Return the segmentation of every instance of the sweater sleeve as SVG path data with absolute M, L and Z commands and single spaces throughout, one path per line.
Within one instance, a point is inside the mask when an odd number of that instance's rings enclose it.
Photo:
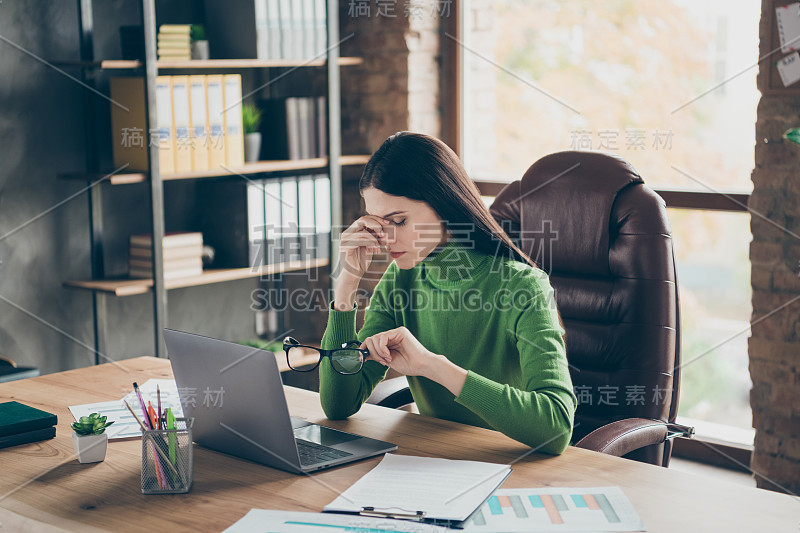
M 321 341 L 321 348 L 330 349 L 339 347 L 344 343 L 356 339 L 360 342 L 373 335 L 396 327 L 395 315 L 388 305 L 390 290 L 394 285 L 394 277 L 397 272 L 397 265 L 392 263 L 376 286 L 365 313 L 364 325 L 356 334 L 356 305 L 350 311 L 340 311 L 330 308 L 326 330 Z M 351 375 L 343 375 L 334 370 L 329 361 L 323 361 L 319 367 L 320 385 L 320 398 L 322 407 L 328 419 L 341 419 L 346 418 L 358 411 L 377 385 L 386 375 L 388 368 L 375 361 L 367 360 L 359 373 Z
M 559 321 L 553 298 L 552 289 L 548 287 L 549 291 L 540 292 L 530 300 L 516 320 L 514 331 L 525 388 L 518 388 L 496 382 L 469 370 L 462 392 L 455 400 L 482 417 L 490 426 L 512 438 L 543 452 L 554 454 L 561 454 L 570 442 L 577 400 L 574 395 L 566 357 L 566 351 L 563 337 L 564 331 Z

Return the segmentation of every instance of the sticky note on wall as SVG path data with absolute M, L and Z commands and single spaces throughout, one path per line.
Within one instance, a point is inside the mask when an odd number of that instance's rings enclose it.
M 800 80 L 800 52 L 794 52 L 794 53 L 776 62 L 776 65 L 782 81 L 785 87 L 793 84 Z

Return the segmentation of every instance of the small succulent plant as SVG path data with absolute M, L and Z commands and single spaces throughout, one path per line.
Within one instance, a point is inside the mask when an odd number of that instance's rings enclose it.
M 71 427 L 77 434 L 82 435 L 102 434 L 108 426 L 114 423 L 113 421 L 106 423 L 107 417 L 105 416 L 100 416 L 99 413 L 92 413 L 88 416 L 80 417 L 79 421 L 73 423 Z

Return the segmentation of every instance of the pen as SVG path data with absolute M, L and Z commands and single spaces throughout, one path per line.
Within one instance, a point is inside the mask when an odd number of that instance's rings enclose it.
M 164 429 L 162 428 L 161 419 L 161 403 L 160 388 L 158 384 L 157 387 L 157 406 L 158 408 L 157 413 L 158 417 L 157 421 L 158 429 Z
M 138 398 L 143 415 L 145 419 L 145 426 L 147 430 L 152 429 L 149 425 L 147 410 L 141 395 L 137 382 L 133 382 L 134 390 Z
M 150 401 L 148 401 L 148 405 L 147 412 L 149 418 L 151 422 L 151 428 L 156 429 L 157 429 L 156 416 L 154 408 L 152 406 Z
M 176 444 L 177 438 L 173 431 L 168 432 L 168 448 L 169 458 L 172 463 L 176 463 Z M 172 412 L 171 408 L 167 408 L 165 415 L 166 428 L 169 430 L 175 430 L 177 426 L 175 417 Z
M 401 512 L 388 512 L 376 510 L 374 507 L 369 506 L 367 507 L 363 507 L 359 514 L 363 516 L 379 518 L 387 518 L 404 520 L 421 521 L 425 520 L 425 511 L 407 512 L 409 511 Z

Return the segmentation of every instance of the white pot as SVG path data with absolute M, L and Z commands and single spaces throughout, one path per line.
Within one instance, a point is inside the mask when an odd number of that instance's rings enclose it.
M 209 51 L 209 41 L 205 40 L 200 41 L 192 41 L 190 47 L 192 60 L 208 60 L 210 56 Z
M 73 439 L 74 448 L 80 463 L 93 463 L 103 461 L 105 457 L 107 449 L 108 437 L 107 433 L 87 435 L 80 435 L 73 431 L 72 435 Z
M 244 156 L 245 162 L 254 162 L 259 161 L 261 145 L 261 132 L 255 132 L 244 135 Z

